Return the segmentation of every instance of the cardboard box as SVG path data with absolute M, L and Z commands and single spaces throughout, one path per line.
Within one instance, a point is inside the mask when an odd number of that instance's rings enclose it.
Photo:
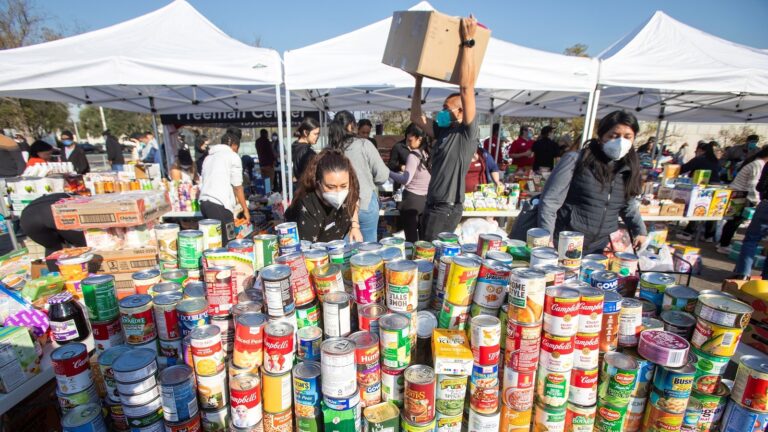
M 707 189 L 692 185 L 678 185 L 675 189 L 673 201 L 680 203 L 687 203 L 686 207 L 685 216 L 690 217 L 703 217 L 707 216 L 711 202 L 714 189 Z
M 658 200 L 672 200 L 674 197 L 674 188 L 665 186 L 661 186 L 658 190 L 657 197 Z
M 655 216 L 660 214 L 661 207 L 656 203 L 650 203 L 648 204 L 640 204 L 639 211 L 641 215 L 650 216 Z
M 384 64 L 437 80 L 459 85 L 460 80 L 460 71 L 459 56 L 462 39 L 460 33 L 460 18 L 450 16 L 434 11 L 396 11 L 393 15 L 387 43 L 382 60 Z M 474 54 L 476 78 L 479 72 L 491 34 L 490 30 L 478 25 L 474 38 L 476 44 L 470 51 Z
M 672 217 L 683 216 L 685 213 L 685 204 L 673 202 L 674 203 L 661 203 L 659 215 L 662 216 L 674 216 Z
M 119 301 L 120 300 L 130 295 L 136 294 L 135 286 L 134 286 L 132 278 L 132 273 L 117 273 L 112 275 L 115 279 L 116 295 Z
M 727 189 L 715 189 L 713 192 L 711 201 L 710 206 L 708 212 L 708 216 L 715 217 L 724 217 L 727 209 L 731 193 L 731 190 Z
M 111 274 L 122 273 L 132 273 L 141 270 L 158 266 L 157 248 L 153 246 L 148 247 L 125 249 L 110 251 L 93 251 L 94 259 L 99 263 L 98 272 Z
M 120 194 L 111 199 L 93 199 L 89 197 L 64 200 L 52 205 L 53 216 L 57 228 L 63 230 L 74 230 L 92 228 L 126 227 L 146 224 L 160 217 L 172 209 L 166 193 L 164 200 L 152 210 L 148 210 L 144 199 L 140 195 L 132 194 Z
M 435 374 L 448 374 L 469 376 L 472 372 L 473 364 L 473 357 L 466 331 L 460 330 L 433 329 L 432 344 Z

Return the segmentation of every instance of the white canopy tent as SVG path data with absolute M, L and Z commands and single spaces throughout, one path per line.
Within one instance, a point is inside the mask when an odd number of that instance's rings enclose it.
M 94 105 L 130 111 L 162 114 L 274 110 L 277 105 L 278 123 L 282 125 L 280 86 L 282 79 L 282 66 L 279 54 L 273 50 L 249 46 L 229 37 L 184 0 L 176 0 L 166 6 L 142 16 L 105 28 L 59 40 L 0 52 L 0 64 L 4 65 L 0 79 L 0 96 Z
M 408 73 L 381 63 L 389 32 L 391 21 L 390 17 L 340 36 L 284 53 L 285 71 L 286 103 L 325 111 L 349 110 L 368 111 L 406 110 L 410 108 L 414 79 Z M 569 95 L 587 94 L 595 88 L 598 64 L 592 59 L 573 57 L 531 49 L 492 38 L 487 49 L 476 86 L 478 109 L 493 113 L 506 106 L 526 106 L 538 100 Z M 428 111 L 441 109 L 445 96 L 457 90 L 456 86 L 433 80 L 425 79 L 422 106 Z M 428 2 L 423 1 L 409 10 L 435 10 Z

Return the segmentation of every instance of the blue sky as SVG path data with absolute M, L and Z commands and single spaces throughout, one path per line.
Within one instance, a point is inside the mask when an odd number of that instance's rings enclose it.
M 641 24 L 657 10 L 662 10 L 677 19 L 705 31 L 735 42 L 760 48 L 768 48 L 768 0 L 536 0 L 530 1 L 496 0 L 478 1 L 430 0 L 436 9 L 451 15 L 465 15 L 471 12 L 494 33 L 494 37 L 530 47 L 559 53 L 575 43 L 587 44 L 589 55 L 595 55 Z M 417 0 L 365 1 L 338 0 L 334 1 L 190 0 L 191 4 L 227 34 L 246 43 L 260 39 L 261 45 L 283 51 L 300 47 L 345 33 L 389 16 L 395 10 L 403 10 L 415 4 Z M 171 0 L 33 0 L 38 11 L 47 17 L 49 25 L 66 29 L 95 30 L 141 15 L 167 4 Z

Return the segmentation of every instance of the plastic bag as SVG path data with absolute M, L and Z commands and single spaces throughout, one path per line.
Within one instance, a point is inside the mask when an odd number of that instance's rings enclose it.
M 477 243 L 479 235 L 489 233 L 501 235 L 505 239 L 507 235 L 503 230 L 499 228 L 498 223 L 494 220 L 490 221 L 480 218 L 469 218 L 461 224 L 460 231 L 461 243 Z
M 639 268 L 645 272 L 650 271 L 662 272 L 673 271 L 674 267 L 673 255 L 670 249 L 666 244 L 662 246 L 657 253 L 652 252 L 648 247 L 650 241 L 646 239 L 646 241 L 638 252 L 639 262 Z

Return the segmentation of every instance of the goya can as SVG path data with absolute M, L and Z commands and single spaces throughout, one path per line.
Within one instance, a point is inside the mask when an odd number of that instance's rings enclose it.
M 565 372 L 556 372 L 548 370 L 540 365 L 537 373 L 536 396 L 537 400 L 549 407 L 556 408 L 560 408 L 566 406 L 569 396 L 571 371 Z
M 574 336 L 577 332 L 579 326 L 580 316 L 580 300 L 581 296 L 580 292 L 576 289 L 564 287 L 548 287 L 545 292 L 544 315 L 543 325 L 544 331 L 550 334 L 560 336 Z
M 751 355 L 741 356 L 731 395 L 732 399 L 745 407 L 758 412 L 768 412 L 768 358 Z
M 381 356 L 383 357 L 382 366 L 389 369 L 399 370 L 409 366 L 411 355 L 410 320 L 403 315 L 396 314 L 388 314 L 381 317 L 379 321 L 380 333 Z
M 405 387 L 403 409 L 402 413 L 403 417 L 414 423 L 423 423 L 434 419 L 435 415 L 435 394 L 436 376 L 434 371 L 431 367 L 424 365 L 411 365 L 404 371 Z
M 480 267 L 475 287 L 473 298 L 473 304 L 492 309 L 496 309 L 502 306 L 506 297 L 506 293 L 509 283 L 509 278 L 511 271 L 511 267 L 506 264 L 495 260 L 485 259 Z
M 225 360 L 225 353 L 222 346 L 221 333 L 220 329 L 214 325 L 207 325 L 201 327 L 195 328 L 190 335 L 191 339 L 192 354 L 194 362 L 196 374 L 199 376 L 212 376 L 224 371 L 226 365 Z
M 592 287 L 606 291 L 617 291 L 619 282 L 619 276 L 617 273 L 609 271 L 595 271 L 590 276 L 590 282 Z
M 696 323 L 691 341 L 691 345 L 706 353 L 717 356 L 726 357 L 730 357 L 734 355 L 744 329 L 740 327 L 727 327 L 711 322 L 699 317 Z
M 351 270 L 351 278 L 355 296 L 355 301 L 360 305 L 380 302 L 384 293 L 384 265 L 383 261 L 379 255 L 372 253 L 361 253 L 353 256 L 350 260 Z
M 183 269 L 196 269 L 200 267 L 203 249 L 203 232 L 198 230 L 184 230 L 179 232 L 178 237 L 178 257 L 179 267 Z
M 341 398 L 348 398 L 357 393 L 357 372 L 355 360 L 355 344 L 349 339 L 340 338 L 325 340 L 321 345 L 322 389 L 323 394 L 330 397 Z
M 516 268 L 511 271 L 508 297 L 509 309 L 509 319 L 520 322 L 529 323 L 540 322 L 543 317 L 546 284 L 545 279 L 545 274 L 541 271 L 522 268 Z
M 293 312 L 295 308 L 293 293 L 290 280 L 291 270 L 289 266 L 281 264 L 275 264 L 264 267 L 261 271 L 260 275 L 263 281 L 263 287 L 266 310 L 267 314 L 271 317 L 281 317 Z
M 745 328 L 748 324 L 754 309 L 750 306 L 734 298 L 726 296 L 722 293 L 716 294 L 700 294 L 695 305 L 694 315 L 701 320 L 709 322 L 721 327 L 736 328 Z
M 597 401 L 597 394 L 599 371 L 597 368 L 593 369 L 581 369 L 577 368 L 572 370 L 570 377 L 570 390 L 567 397 L 569 402 L 581 406 L 594 406 Z
M 673 413 L 680 413 L 685 411 L 691 391 L 693 387 L 695 367 L 690 363 L 678 368 L 669 368 L 661 366 L 657 367 L 654 377 L 652 390 L 649 397 L 650 403 L 663 410 Z
M 452 416 L 461 415 L 463 410 L 464 400 L 467 390 L 468 377 L 460 375 L 441 375 L 436 376 L 436 387 L 435 408 L 438 413 L 442 413 L 448 416 Z
M 472 292 L 480 267 L 478 262 L 469 258 L 458 256 L 453 258 L 448 276 L 446 280 L 445 293 L 445 300 L 453 304 L 461 306 L 469 306 L 472 300 Z
M 232 358 L 232 363 L 238 367 L 252 369 L 257 368 L 262 365 L 264 353 L 264 333 L 267 321 L 267 317 L 264 314 L 252 312 L 248 312 L 238 316 L 235 323 L 235 337 Z
M 418 267 L 415 262 L 407 260 L 401 260 L 386 263 L 386 305 L 390 311 L 397 312 L 411 312 L 417 310 L 418 306 Z
M 494 316 L 481 315 L 474 317 L 471 321 L 470 338 L 470 342 L 473 354 L 474 363 L 481 366 L 498 365 L 500 356 L 500 350 L 501 328 L 500 320 Z
M 602 320 L 602 324 L 600 332 L 600 351 L 603 352 L 615 351 L 618 345 L 619 327 L 619 319 L 622 306 L 622 297 L 618 293 L 610 291 L 606 291 L 604 296 Z
M 355 361 L 357 372 L 357 379 L 361 400 L 361 404 L 365 407 L 371 406 L 381 402 L 381 383 L 380 350 L 379 339 L 377 335 L 366 331 L 359 331 L 350 335 L 350 339 L 355 345 Z
M 565 407 L 552 407 L 539 403 L 535 403 L 533 429 L 539 431 L 564 432 L 565 426 L 566 411 Z
M 263 409 L 265 413 L 278 413 L 290 410 L 293 398 L 292 383 L 292 373 L 275 374 L 267 373 L 262 366 L 262 371 Z
M 542 338 L 540 360 L 540 366 L 552 371 L 559 372 L 568 372 L 573 368 L 574 350 L 574 337 L 562 336 L 557 336 L 544 332 Z
M 262 395 L 261 380 L 257 374 L 243 374 L 235 377 L 229 382 L 230 396 L 230 404 L 232 424 L 236 427 L 243 428 L 255 427 L 262 419 Z
M 272 321 L 267 324 L 264 331 L 264 358 L 263 367 L 266 372 L 274 374 L 283 374 L 290 371 L 292 367 L 294 359 L 294 327 L 286 322 Z
M 110 321 L 118 317 L 119 311 L 116 293 L 114 276 L 110 275 L 102 274 L 87 277 L 81 281 L 80 286 L 84 302 L 88 310 L 88 314 L 91 321 Z
M 294 411 L 297 418 L 302 417 L 310 418 L 319 416 L 322 397 L 320 380 L 321 366 L 318 362 L 310 361 L 303 361 L 296 365 L 293 370 Z
M 164 369 L 159 375 L 163 411 L 163 415 L 166 421 L 171 422 L 181 422 L 189 419 L 195 416 L 198 411 L 194 373 L 193 369 L 186 365 L 176 365 Z
M 610 405 L 617 407 L 626 407 L 633 391 L 637 376 L 639 365 L 635 359 L 625 354 L 613 352 L 605 353 L 601 369 L 598 390 L 598 395 L 601 400 Z
M 517 371 L 526 372 L 535 372 L 538 365 L 542 331 L 542 323 L 522 323 L 511 320 L 507 322 L 507 333 L 505 351 L 505 365 Z
M 186 298 L 177 303 L 176 308 L 180 330 L 182 338 L 190 334 L 195 328 L 210 324 L 210 318 L 208 314 L 208 306 L 205 298 L 196 297 L 194 298 Z
M 137 295 L 139 294 L 126 297 L 119 302 L 119 307 L 122 327 L 125 335 L 126 342 L 130 344 L 142 344 L 155 339 L 157 335 L 152 307 L 152 297 L 149 295 Z
M 586 406 L 575 404 L 569 402 L 566 407 L 566 413 L 565 422 L 566 426 L 565 430 L 569 432 L 592 432 L 594 427 L 596 411 L 596 405 Z

